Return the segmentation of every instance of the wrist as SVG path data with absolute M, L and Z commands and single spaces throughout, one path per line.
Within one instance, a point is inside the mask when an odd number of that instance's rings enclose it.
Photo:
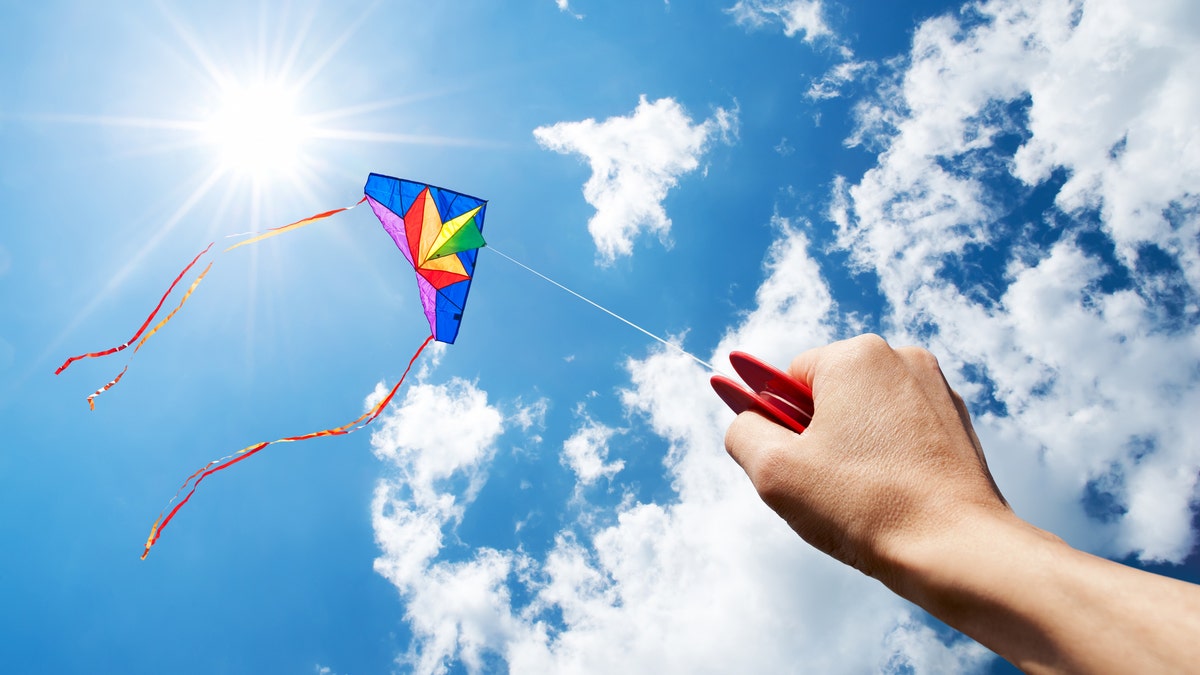
M 1064 571 L 1075 568 L 1073 557 L 1083 555 L 1056 536 L 1027 523 L 1005 507 L 979 507 L 965 509 L 935 532 L 890 546 L 880 579 L 891 589 L 1014 663 L 1031 668 L 1047 664 L 1047 655 L 1055 655 L 1054 636 L 1065 611 L 1078 599 L 1065 597 Z
M 1028 556 L 1028 550 L 1065 544 L 1057 537 L 1019 518 L 1005 505 L 958 504 L 939 509 L 931 506 L 925 513 L 943 513 L 942 517 L 927 520 L 918 527 L 895 528 L 888 538 L 873 545 L 872 575 L 899 595 L 922 606 L 944 594 L 973 584 L 977 577 L 997 570 L 991 569 L 1018 554 Z

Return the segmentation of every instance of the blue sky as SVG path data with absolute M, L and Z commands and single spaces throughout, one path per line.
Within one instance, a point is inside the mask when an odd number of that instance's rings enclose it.
M 0 10 L 0 497 L 1 661 L 6 672 L 374 673 L 379 672 L 890 672 L 1005 671 L 1005 664 L 868 579 L 813 552 L 760 502 L 720 444 L 730 415 L 707 387 L 704 368 L 485 249 L 457 344 L 427 350 L 394 404 L 373 426 L 350 436 L 277 446 L 206 481 L 144 563 L 137 559 L 153 519 L 189 472 L 246 444 L 337 426 L 357 417 L 399 374 L 427 332 L 409 267 L 368 209 L 361 208 L 221 257 L 186 307 L 136 355 L 124 380 L 88 410 L 84 399 L 125 365 L 124 353 L 51 373 L 67 356 L 117 345 L 135 330 L 179 269 L 210 241 L 356 203 L 370 171 L 429 182 L 487 199 L 488 244 L 717 366 L 733 348 L 782 364 L 800 350 L 867 330 L 931 348 L 971 407 L 998 483 L 1019 514 L 1096 553 L 1196 582 L 1200 383 L 1200 87 L 1200 12 L 1188 0 L 905 3 L 763 0 L 694 3 L 541 0 L 518 3 L 6 3 Z M 273 122 L 245 130 L 262 105 Z

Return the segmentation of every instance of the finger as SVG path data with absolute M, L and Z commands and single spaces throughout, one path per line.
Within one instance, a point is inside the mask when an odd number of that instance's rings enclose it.
M 784 476 L 793 474 L 802 457 L 802 450 L 798 445 L 800 436 L 753 411 L 747 411 L 737 416 L 726 432 L 725 445 L 728 453 L 744 470 L 760 495 L 774 482 Z
M 808 350 L 795 357 L 789 367 L 789 373 L 795 378 L 807 384 L 815 391 L 822 377 L 836 372 L 853 363 L 855 370 L 864 366 L 878 365 L 891 357 L 891 349 L 883 338 L 874 334 L 864 334 L 856 337 Z
M 822 363 L 832 348 L 839 343 L 834 343 L 829 345 L 813 348 L 805 351 L 793 358 L 788 367 L 788 374 L 799 381 L 807 385 L 812 389 L 814 378 Z

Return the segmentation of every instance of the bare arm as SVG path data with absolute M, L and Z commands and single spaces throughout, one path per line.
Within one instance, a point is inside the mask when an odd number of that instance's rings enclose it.
M 740 414 L 726 434 L 726 448 L 748 475 L 762 498 L 808 543 L 871 576 L 1029 672 L 1186 672 L 1200 665 L 1200 587 L 1147 573 L 1078 551 L 1060 539 L 1016 517 L 995 485 L 963 402 L 947 384 L 932 354 L 917 348 L 893 349 L 877 336 L 864 336 L 802 353 L 791 363 L 790 374 L 812 386 L 816 406 L 813 420 L 805 434 L 797 435 L 752 412 Z

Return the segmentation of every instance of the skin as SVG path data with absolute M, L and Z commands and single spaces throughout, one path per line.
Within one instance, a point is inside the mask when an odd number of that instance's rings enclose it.
M 1195 672 L 1200 666 L 1200 586 L 1144 572 L 1076 550 L 1057 537 L 1015 516 L 992 477 L 963 401 L 947 383 L 933 354 L 917 347 L 892 348 L 879 336 L 866 335 L 804 352 L 792 361 L 789 374 L 812 387 L 816 411 L 808 430 L 798 435 L 751 411 L 739 415 L 726 433 L 726 449 L 746 472 L 762 499 L 810 545 L 865 573 L 1030 673 Z

